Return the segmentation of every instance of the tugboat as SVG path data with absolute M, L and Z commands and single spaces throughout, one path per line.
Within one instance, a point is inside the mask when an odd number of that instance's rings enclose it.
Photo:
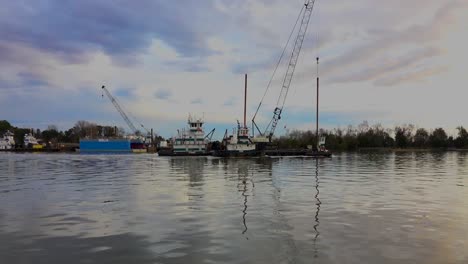
M 249 129 L 246 124 L 246 113 L 247 91 L 247 74 L 245 74 L 245 84 L 244 107 L 244 120 L 242 127 L 238 120 L 238 124 L 237 129 L 233 129 L 233 134 L 227 137 L 227 129 L 222 141 L 220 149 L 214 151 L 213 155 L 220 157 L 236 157 L 259 156 L 264 155 L 264 153 L 249 135 Z
M 43 147 L 43 145 L 39 144 L 38 140 L 31 134 L 25 134 L 24 137 L 24 147 L 28 149 L 42 149 Z
M 249 130 L 246 126 L 242 127 L 239 124 L 237 129 L 233 129 L 233 134 L 227 137 L 227 129 L 219 150 L 215 150 L 213 155 L 219 157 L 242 157 L 259 156 L 263 154 L 262 150 L 257 149 L 257 144 L 253 142 L 249 135 Z
M 0 138 L 0 149 L 3 150 L 10 150 L 14 148 L 15 144 L 14 138 L 14 134 L 8 130 L 3 136 L 3 138 Z
M 305 156 L 309 156 L 318 158 L 323 157 L 331 157 L 332 155 L 332 153 L 328 150 L 326 149 L 325 144 L 325 137 L 320 137 L 317 149 L 312 151 L 307 151 L 305 154 Z
M 205 156 L 212 155 L 208 147 L 215 129 L 211 130 L 205 137 L 205 134 L 203 126 L 204 122 L 203 118 L 198 118 L 194 116 L 189 115 L 187 123 L 189 124 L 187 129 L 178 130 L 177 136 L 173 138 L 167 143 L 160 144 L 160 147 L 158 153 L 159 156 Z

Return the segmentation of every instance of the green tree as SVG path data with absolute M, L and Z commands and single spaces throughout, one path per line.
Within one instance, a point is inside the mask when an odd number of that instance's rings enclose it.
M 409 145 L 409 141 L 407 137 L 406 136 L 405 130 L 399 127 L 396 127 L 395 130 L 395 142 L 396 146 L 400 148 L 404 148 L 408 146 Z
M 79 141 L 79 135 L 77 134 L 76 133 L 74 128 L 71 128 L 67 130 L 63 133 L 63 142 L 70 143 L 78 143 Z
M 0 136 L 1 136 L 8 130 L 12 130 L 13 127 L 11 125 L 7 120 L 0 120 Z
M 418 148 L 423 148 L 428 146 L 429 138 L 429 133 L 424 128 L 420 128 L 416 130 L 413 141 L 413 145 Z
M 404 148 L 409 147 L 412 141 L 412 134 L 414 127 L 414 125 L 410 124 L 405 124 L 407 125 L 400 126 L 396 126 L 394 130 L 395 134 L 395 145 L 400 148 Z
M 447 140 L 448 138 L 446 133 L 443 128 L 438 128 L 434 130 L 429 137 L 429 144 L 434 148 L 446 148 L 448 144 Z
M 56 125 L 52 124 L 50 125 L 48 125 L 47 130 L 50 130 L 59 131 Z
M 25 134 L 30 133 L 30 129 L 24 128 L 15 128 L 13 132 L 14 134 L 14 136 L 15 144 L 22 147 L 26 147 L 24 145 L 24 138 Z
M 460 127 L 457 127 L 458 132 L 458 136 L 454 141 L 454 143 L 455 147 L 460 148 L 468 148 L 468 133 L 466 129 L 462 126 L 458 126 Z
M 454 148 L 455 146 L 455 141 L 453 137 L 454 136 L 449 136 L 447 140 L 447 142 L 446 146 L 449 148 Z
M 59 142 L 61 138 L 61 134 L 59 131 L 55 130 L 44 130 L 42 133 L 42 140 L 47 143 L 52 142 L 50 143 L 55 143 Z

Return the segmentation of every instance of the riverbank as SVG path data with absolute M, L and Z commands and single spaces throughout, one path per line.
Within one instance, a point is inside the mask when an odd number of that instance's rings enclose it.
M 468 152 L 468 149 L 450 148 L 360 148 L 359 147 L 358 152 L 376 151 L 383 152 L 440 152 L 449 151 L 464 152 Z M 342 151 L 345 152 L 347 151 Z

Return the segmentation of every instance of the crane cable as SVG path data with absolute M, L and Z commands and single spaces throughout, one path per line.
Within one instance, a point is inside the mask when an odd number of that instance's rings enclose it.
M 260 108 L 266 95 L 268 92 L 274 77 L 279 66 L 281 62 L 288 45 L 294 32 L 298 22 L 304 9 L 305 5 L 303 5 L 298 15 L 297 19 L 293 28 L 290 34 L 286 44 L 284 47 L 279 59 L 276 65 L 272 75 L 268 83 L 267 87 L 259 104 L 253 118 L 252 117 L 252 121 L 254 121 L 256 116 L 257 115 Z
M 304 37 L 302 41 L 303 43 L 303 41 L 307 35 L 306 34 L 308 28 L 310 24 L 310 19 L 309 17 L 309 22 L 306 24 L 304 32 Z M 288 88 L 286 91 L 285 97 L 281 106 L 281 109 L 283 109 L 286 101 L 286 98 L 289 92 L 289 85 Z M 306 2 L 308 2 L 312 4 L 312 11 L 315 5 L 315 1 L 317 0 L 310 1 L 306 0 Z M 298 52 L 300 53 L 302 45 L 302 42 L 300 46 Z M 279 105 L 280 99 L 279 97 L 278 100 L 277 105 Z M 292 71 L 293 74 L 295 70 L 295 66 Z M 309 4 L 305 4 L 306 7 Z M 297 62 L 296 60 L 296 66 L 297 64 L 298 60 Z M 297 41 L 297 38 L 296 39 Z M 285 78 L 286 80 L 286 77 Z M 292 77 L 291 78 L 292 80 Z

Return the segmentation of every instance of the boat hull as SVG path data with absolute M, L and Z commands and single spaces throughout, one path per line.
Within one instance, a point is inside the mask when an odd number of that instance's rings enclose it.
M 132 149 L 132 153 L 147 153 L 148 152 L 146 148 L 144 149 L 138 148 L 140 149 Z
M 332 153 L 327 151 L 328 152 L 320 151 L 313 151 L 311 152 L 306 152 L 305 156 L 307 156 L 319 158 L 330 158 L 332 155 Z
M 213 156 L 220 157 L 254 157 L 263 156 L 266 154 L 262 151 L 257 150 L 243 151 L 223 150 L 218 150 L 220 151 L 215 151 L 213 154 Z
M 326 151 L 328 152 L 320 151 L 314 151 L 306 149 L 282 149 L 284 150 L 279 149 L 276 149 L 272 150 L 265 150 L 265 155 L 270 156 L 299 156 L 320 157 L 331 157 L 333 153 Z
M 209 156 L 213 154 L 210 152 L 188 152 L 182 151 L 174 152 L 173 149 L 161 149 L 158 151 L 158 155 L 161 156 Z

